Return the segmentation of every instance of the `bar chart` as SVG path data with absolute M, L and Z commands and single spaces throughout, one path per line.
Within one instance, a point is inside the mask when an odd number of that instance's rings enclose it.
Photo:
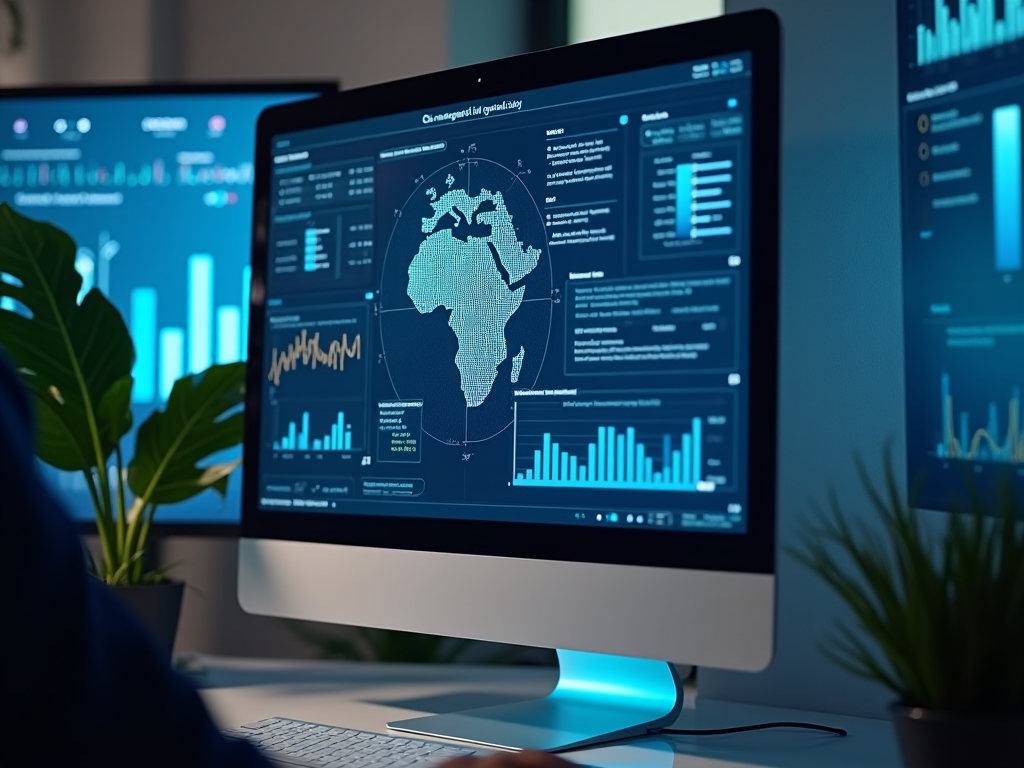
M 63 162 L 43 162 L 20 164 L 0 164 L 0 187 L 23 188 L 127 187 L 155 187 L 168 186 L 171 182 L 171 176 L 163 159 L 157 158 L 150 162 L 133 167 L 124 162 L 118 161 L 109 166 Z M 54 150 L 79 156 L 80 151 L 72 150 Z M 4 153 L 6 158 L 10 153 Z
M 684 255 L 688 253 L 728 250 L 735 246 L 737 219 L 737 159 L 734 147 L 724 145 L 709 149 L 665 152 L 646 156 L 642 162 L 643 187 L 649 201 L 643 208 L 643 253 L 647 258 Z
M 732 225 L 720 225 L 725 216 L 722 212 L 732 208 L 733 200 L 724 198 L 724 186 L 733 182 L 733 161 L 727 159 L 696 163 L 682 163 L 675 166 L 676 184 L 675 229 L 677 238 L 686 239 L 727 236 L 733 233 Z
M 341 411 L 336 412 L 336 418 L 321 435 L 311 437 L 310 428 L 310 411 L 303 411 L 298 422 L 290 420 L 283 434 L 271 444 L 274 451 L 303 451 L 326 452 L 348 451 L 353 450 L 352 425 L 345 422 L 345 413 Z
M 918 67 L 958 57 L 1018 40 L 1024 39 L 1024 0 L 1002 0 L 1002 18 L 997 18 L 997 0 L 934 0 L 934 12 L 930 26 L 923 21 L 916 25 L 916 58 Z M 927 2 L 921 2 L 922 8 L 927 7 Z
M 994 109 L 992 114 L 993 178 L 993 191 L 995 242 L 995 265 L 998 272 L 1021 271 L 1024 258 L 1024 224 L 1022 220 L 1022 198 L 1022 145 L 1021 104 L 1009 104 Z
M 167 400 L 176 380 L 187 373 L 198 373 L 213 365 L 237 362 L 245 359 L 248 328 L 248 303 L 250 268 L 245 267 L 238 291 L 239 303 L 214 306 L 214 257 L 209 254 L 192 254 L 187 261 L 186 327 L 158 327 L 159 294 L 157 288 L 146 286 L 135 287 L 130 291 L 129 314 L 129 327 L 136 349 L 136 358 L 133 370 L 135 384 L 132 395 L 133 402 L 144 403 Z
M 942 408 L 942 438 L 936 447 L 936 455 L 940 458 L 946 458 L 1018 464 L 1024 464 L 1024 427 L 1021 391 L 1019 386 L 1013 388 L 1002 416 L 999 405 L 993 401 L 989 403 L 985 427 L 972 430 L 969 411 L 956 412 L 949 374 L 941 374 Z M 1000 423 L 1005 424 L 1005 429 L 1001 429 Z
M 648 409 L 617 405 L 626 401 L 612 401 L 615 405 L 587 406 L 586 416 L 568 421 L 564 416 L 552 419 L 558 413 L 539 404 L 515 402 L 514 407 L 514 431 L 513 486 L 574 489 L 691 492 L 713 492 L 718 486 L 728 484 L 732 459 L 727 426 L 731 420 L 722 409 L 724 402 L 699 402 L 687 404 L 654 398 L 660 403 Z M 703 410 L 707 415 L 688 415 Z

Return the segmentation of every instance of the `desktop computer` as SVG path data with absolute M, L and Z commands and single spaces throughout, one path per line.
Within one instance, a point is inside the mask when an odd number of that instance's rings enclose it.
M 28 217 L 45 220 L 67 231 L 77 244 L 76 266 L 83 279 L 82 295 L 96 286 L 122 311 L 136 348 L 132 410 L 135 424 L 141 424 L 155 408 L 163 407 L 175 379 L 213 364 L 244 360 L 248 321 L 249 264 L 256 119 L 265 107 L 336 92 L 337 84 L 324 82 L 0 89 L 0 199 Z M 230 483 L 226 500 L 211 492 L 159 510 L 154 520 L 161 532 L 237 533 L 241 501 L 240 481 Z M 75 520 L 93 521 L 93 506 L 82 475 L 44 466 L 40 469 Z M 130 456 L 135 431 L 124 438 Z
M 768 665 L 773 649 L 778 288 L 779 26 L 773 13 L 757 11 L 477 65 L 269 109 L 258 123 L 239 601 L 251 613 L 558 648 L 561 676 L 550 696 L 540 700 L 388 724 L 395 730 L 505 748 L 558 750 L 638 734 L 672 723 L 682 704 L 681 687 L 668 661 L 753 671 Z

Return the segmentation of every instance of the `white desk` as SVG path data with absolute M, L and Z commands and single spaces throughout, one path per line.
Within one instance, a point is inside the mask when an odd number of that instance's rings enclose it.
M 233 727 L 274 715 L 369 731 L 386 732 L 385 722 L 422 714 L 446 712 L 542 696 L 552 688 L 557 674 L 554 669 L 246 660 L 201 656 L 194 658 L 202 671 L 193 676 L 202 687 L 201 694 L 215 719 L 224 727 Z M 774 720 L 801 720 L 844 727 L 851 733 L 846 739 L 810 731 L 780 730 L 707 737 L 649 737 L 626 744 L 568 753 L 564 757 L 596 766 L 644 768 L 739 768 L 749 766 L 768 766 L 772 768 L 897 768 L 901 765 L 891 722 L 706 700 L 695 702 L 691 694 L 677 727 L 710 728 Z

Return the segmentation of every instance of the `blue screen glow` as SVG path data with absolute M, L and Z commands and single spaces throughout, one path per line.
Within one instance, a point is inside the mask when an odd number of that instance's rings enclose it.
M 949 509 L 954 495 L 962 497 L 969 478 L 984 495 L 1008 481 L 1024 499 L 1024 261 L 1021 110 L 1024 105 L 1024 6 L 1020 0 L 902 0 L 900 4 L 900 63 L 902 202 L 906 359 L 908 480 L 912 499 L 927 509 Z
M 27 216 L 48 221 L 67 231 L 77 244 L 76 266 L 83 279 L 82 293 L 97 287 L 122 311 L 135 343 L 133 406 L 136 425 L 165 401 L 175 380 L 184 374 L 245 358 L 248 326 L 250 228 L 256 118 L 265 107 L 316 95 L 270 92 L 247 94 L 73 96 L 0 99 L 0 198 Z M 240 476 L 232 477 L 226 501 L 210 491 L 181 504 L 159 508 L 156 521 L 184 523 L 238 523 L 240 512 Z M 44 468 L 47 477 L 76 519 L 93 519 L 92 505 L 81 476 Z M 126 458 L 134 455 L 132 433 L 124 440 Z
M 263 510 L 510 521 L 745 533 L 748 529 L 746 440 L 749 410 L 751 57 L 741 52 L 721 60 L 693 62 L 299 132 L 273 136 L 258 502 Z

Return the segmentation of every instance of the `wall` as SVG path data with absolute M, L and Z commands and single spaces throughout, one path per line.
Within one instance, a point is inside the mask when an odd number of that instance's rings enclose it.
M 0 54 L 0 85 L 130 82 L 177 79 L 196 80 L 314 78 L 342 79 L 349 88 L 445 68 L 450 62 L 449 38 L 450 0 L 289 0 L 20 0 L 25 19 L 26 43 L 24 52 Z M 504 15 L 497 55 L 510 54 L 504 41 L 511 17 L 505 6 L 514 6 L 518 0 L 502 0 L 497 4 Z M 0 34 L 5 34 L 10 25 L 5 13 L 0 15 Z
M 319 0 L 182 0 L 182 35 L 181 74 L 185 79 L 298 78 L 342 78 L 346 89 L 441 69 L 449 65 L 449 0 L 374 0 L 370 2 Z
M 23 51 L 0 55 L 0 86 L 127 82 L 138 82 L 148 78 L 150 71 L 150 24 L 154 5 L 162 0 L 84 0 L 78 3 L 67 0 L 21 0 L 25 26 L 25 46 Z M 5 36 L 10 23 L 5 11 L 0 16 L 0 29 Z
M 528 0 L 489 0 L 485 3 L 475 0 L 450 0 L 449 51 L 449 66 L 457 67 L 520 54 L 528 49 Z
M 628 3 L 621 0 L 569 0 L 569 43 L 575 43 L 693 21 L 721 15 L 724 11 L 724 0 L 632 0 Z
M 818 647 L 845 612 L 833 594 L 781 550 L 794 543 L 799 521 L 813 499 L 824 502 L 829 485 L 836 487 L 847 511 L 872 525 L 873 517 L 853 468 L 852 455 L 859 451 L 874 469 L 880 468 L 880 447 L 892 437 L 898 476 L 903 477 L 903 363 L 899 234 L 896 4 L 890 0 L 726 0 L 726 12 L 769 6 L 780 15 L 784 29 L 781 328 L 779 466 L 779 567 L 775 661 L 765 673 L 750 675 L 703 670 L 700 676 L 701 695 L 853 714 L 882 715 L 890 696 L 882 689 L 846 674 L 821 657 Z

